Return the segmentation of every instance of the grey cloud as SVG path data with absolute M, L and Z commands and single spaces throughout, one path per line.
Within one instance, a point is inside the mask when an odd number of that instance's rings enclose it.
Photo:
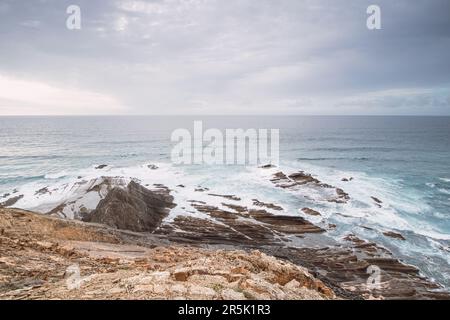
M 450 105 L 438 97 L 441 88 L 450 88 L 450 62 L 447 56 L 450 51 L 450 2 L 446 0 L 415 1 L 321 0 L 229 0 L 105 1 L 10 1 L 0 4 L 0 74 L 67 87 L 73 86 L 112 96 L 128 108 L 128 113 L 183 113 L 196 112 L 211 113 L 316 113 L 353 111 L 356 106 L 347 104 L 351 97 L 368 95 L 368 99 L 352 100 L 389 113 L 417 111 L 412 104 L 404 105 L 405 97 L 372 101 L 369 94 L 385 90 L 429 90 L 429 98 L 420 100 L 416 94 L 413 102 L 427 105 L 423 112 L 450 114 Z M 70 31 L 65 28 L 66 6 L 78 3 L 82 11 L 82 31 Z M 370 31 L 366 28 L 366 7 L 375 2 L 382 8 L 382 30 Z M 359 113 L 367 113 L 366 108 L 359 108 Z M 338 106 L 331 110 L 329 105 Z

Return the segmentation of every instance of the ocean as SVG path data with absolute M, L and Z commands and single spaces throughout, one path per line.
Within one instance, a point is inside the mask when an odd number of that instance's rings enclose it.
M 197 214 L 187 208 L 187 201 L 193 197 L 193 187 L 205 187 L 223 194 L 237 194 L 246 202 L 256 197 L 265 201 L 280 204 L 288 214 L 301 215 L 317 224 L 335 224 L 336 228 L 326 235 L 339 241 L 346 235 L 352 233 L 364 239 L 383 245 L 404 261 L 418 267 L 424 275 L 450 289 L 450 117 L 362 116 L 117 116 L 80 117 L 0 117 L 0 202 L 12 194 L 25 195 L 13 206 L 37 211 L 68 196 L 71 188 L 42 197 L 36 197 L 36 190 L 46 187 L 56 190 L 55 186 L 70 185 L 82 178 L 93 178 L 103 175 L 136 178 L 146 183 L 163 183 L 171 189 L 180 184 L 192 187 L 174 194 L 177 205 L 168 218 L 181 214 Z M 171 163 L 171 133 L 178 128 L 193 129 L 194 120 L 202 120 L 204 128 L 280 129 L 280 164 L 277 170 L 292 171 L 304 170 L 323 182 L 343 189 L 351 196 L 348 205 L 323 201 L 312 189 L 301 195 L 275 187 L 257 166 L 214 165 L 175 165 Z M 385 230 L 402 233 L 406 240 L 402 241 L 384 236 Z M 298 209 L 308 207 L 321 212 L 319 217 L 306 216 Z M 159 170 L 148 170 L 149 163 L 156 165 Z M 100 164 L 108 165 L 103 170 L 95 169 Z

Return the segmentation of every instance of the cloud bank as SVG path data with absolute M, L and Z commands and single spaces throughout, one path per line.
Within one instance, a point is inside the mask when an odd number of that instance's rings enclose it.
M 391 1 L 341 0 L 176 0 L 68 1 L 44 0 L 29 2 L 7 0 L 0 3 L 0 114 L 415 114 L 450 115 L 450 2 L 446 0 Z M 81 7 L 82 30 L 67 30 L 66 25 L 66 8 L 73 3 Z M 366 9 L 372 3 L 381 7 L 382 30 L 366 29 Z

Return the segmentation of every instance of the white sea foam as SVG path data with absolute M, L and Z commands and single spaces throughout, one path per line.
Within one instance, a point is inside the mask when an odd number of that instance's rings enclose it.
M 372 177 L 364 173 L 355 171 L 351 172 L 305 164 L 300 165 L 295 162 L 290 162 L 285 169 L 294 171 L 303 170 L 312 174 L 321 181 L 343 189 L 350 197 L 350 201 L 346 204 L 330 204 L 320 210 L 323 216 L 352 224 L 356 222 L 340 217 L 335 217 L 337 213 L 357 219 L 357 223 L 378 228 L 393 229 L 411 231 L 417 234 L 443 240 L 450 240 L 450 235 L 437 229 L 421 217 L 425 212 L 433 212 L 432 208 L 421 194 L 405 188 L 400 180 Z M 380 208 L 372 197 L 382 200 Z M 352 177 L 352 181 L 342 181 L 343 177 L 347 178 Z
M 94 166 L 72 172 L 65 171 L 48 175 L 46 179 L 26 184 L 19 188 L 19 193 L 25 196 L 14 205 L 21 208 L 47 213 L 60 203 L 69 203 L 63 214 L 72 219 L 75 211 L 82 207 L 89 210 L 94 209 L 106 192 L 97 194 L 86 192 L 93 186 L 88 183 L 80 183 L 94 181 L 102 176 L 123 177 L 127 182 L 136 179 L 143 185 L 151 189 L 155 188 L 154 184 L 162 184 L 171 189 L 177 205 L 168 216 L 167 220 L 171 220 L 181 214 L 207 218 L 207 216 L 195 210 L 189 200 L 204 201 L 209 204 L 227 210 L 223 203 L 233 203 L 233 200 L 210 196 L 209 193 L 239 196 L 242 200 L 237 204 L 249 207 L 253 206 L 253 199 L 277 204 L 285 208 L 282 212 L 272 211 L 273 214 L 300 215 L 314 223 L 319 223 L 324 219 L 332 219 L 347 223 L 352 227 L 355 223 L 390 229 L 405 230 L 437 239 L 450 239 L 450 235 L 440 232 L 420 219 L 421 213 L 432 211 L 430 206 L 419 195 L 403 189 L 401 181 L 371 177 L 363 173 L 343 171 L 293 162 L 283 164 L 278 168 L 269 169 L 236 167 L 179 167 L 166 163 L 149 163 L 127 167 L 115 167 L 109 166 L 99 170 Z M 350 195 L 350 200 L 347 204 L 329 203 L 327 199 L 335 189 L 317 188 L 305 186 L 296 190 L 276 188 L 270 179 L 275 172 L 282 171 L 288 174 L 300 170 L 311 173 L 323 182 L 341 188 Z M 321 217 L 308 216 L 299 209 L 308 206 L 321 212 Z M 40 194 L 35 192 L 46 187 L 49 192 Z M 209 188 L 205 192 L 195 191 L 199 188 Z M 372 196 L 382 201 L 381 205 L 376 203 Z M 341 181 L 345 178 L 354 178 L 350 181 Z M 151 169 L 153 164 L 159 169 Z M 351 218 L 343 218 L 338 213 Z M 417 219 L 412 219 L 411 216 L 417 215 Z
M 450 190 L 442 188 L 439 188 L 438 191 L 444 194 L 450 195 Z

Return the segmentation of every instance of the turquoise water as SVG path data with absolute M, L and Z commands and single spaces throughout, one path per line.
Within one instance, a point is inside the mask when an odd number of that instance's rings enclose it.
M 450 143 L 450 117 L 250 117 L 212 117 L 0 117 L 0 196 L 15 189 L 26 190 L 32 186 L 52 185 L 82 175 L 92 174 L 94 165 L 105 164 L 111 165 L 114 174 L 139 175 L 139 166 L 148 163 L 156 163 L 165 168 L 154 180 L 164 181 L 164 171 L 173 170 L 181 173 L 188 183 L 199 184 L 231 193 L 254 196 L 280 203 L 294 215 L 300 207 L 307 206 L 319 209 L 324 216 L 316 223 L 335 223 L 339 227 L 329 235 L 337 239 L 350 232 L 382 244 L 406 261 L 419 267 L 424 274 L 449 287 L 450 265 Z M 203 120 L 203 128 L 253 128 L 280 129 L 280 165 L 283 170 L 304 170 L 312 173 L 324 182 L 340 187 L 350 194 L 352 201 L 346 206 L 315 201 L 281 190 L 276 190 L 261 177 L 256 168 L 229 166 L 196 166 L 172 167 L 170 160 L 171 143 L 169 137 L 175 128 L 193 129 L 193 120 Z M 394 230 L 403 234 L 408 241 L 393 240 L 380 235 L 384 230 Z M 381 209 L 373 204 L 371 195 L 383 201 Z M 340 181 L 345 177 L 355 178 L 349 182 Z

